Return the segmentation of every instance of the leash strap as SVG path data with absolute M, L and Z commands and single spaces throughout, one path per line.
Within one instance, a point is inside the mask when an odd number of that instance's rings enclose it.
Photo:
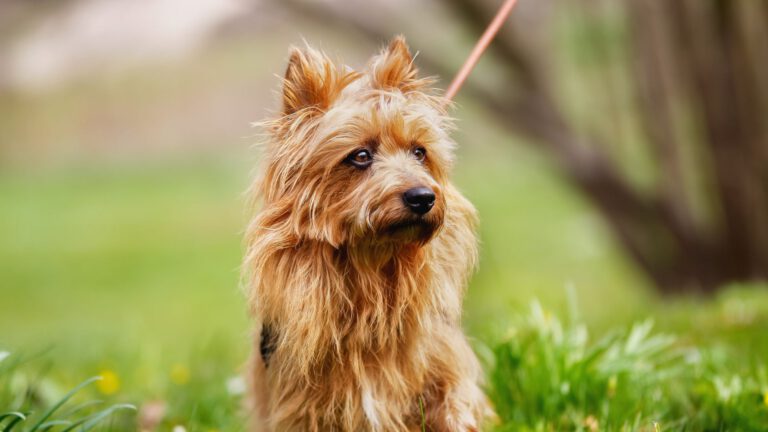
M 478 62 L 480 58 L 509 16 L 517 0 L 505 0 L 486 30 L 473 49 L 471 53 L 451 83 L 445 94 L 446 103 L 452 100 Z

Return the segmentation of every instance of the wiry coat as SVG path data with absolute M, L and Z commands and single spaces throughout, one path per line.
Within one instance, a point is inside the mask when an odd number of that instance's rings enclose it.
M 419 78 L 403 38 L 397 38 L 361 72 L 336 67 L 326 56 L 310 48 L 293 50 L 284 82 L 282 115 L 265 123 L 270 138 L 264 150 L 264 166 L 253 190 L 259 209 L 248 228 L 246 266 L 250 307 L 259 324 L 251 368 L 254 430 L 261 431 L 409 431 L 414 430 L 461 431 L 478 430 L 490 409 L 478 385 L 482 370 L 459 327 L 464 287 L 476 261 L 475 209 L 448 181 L 454 146 L 447 133 L 452 128 L 439 98 L 428 88 L 430 81 Z M 403 206 L 402 192 L 417 185 L 430 188 L 435 193 L 434 209 L 417 218 Z M 345 161 L 360 148 L 369 150 L 374 157 L 369 168 L 360 170 Z M 422 161 L 413 156 L 415 146 L 427 153 Z

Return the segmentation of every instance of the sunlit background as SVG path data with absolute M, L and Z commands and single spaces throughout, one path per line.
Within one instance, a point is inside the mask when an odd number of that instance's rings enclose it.
M 144 431 L 183 425 L 192 430 L 242 430 L 244 421 L 237 414 L 243 385 L 238 376 L 250 350 L 249 322 L 239 284 L 242 233 L 247 219 L 245 191 L 258 161 L 259 130 L 250 125 L 278 108 L 279 76 L 283 73 L 289 46 L 306 42 L 358 68 L 394 34 L 405 34 L 423 72 L 437 75 L 445 88 L 495 10 L 497 1 L 405 1 L 91 0 L 43 1 L 3 0 L 0 4 L 0 350 L 27 357 L 32 373 L 4 381 L 9 395 L 45 374 L 36 390 L 40 399 L 53 398 L 89 376 L 104 374 L 95 394 L 142 408 L 139 420 Z M 768 10 L 762 2 L 681 1 L 679 8 L 652 1 L 589 1 L 521 0 L 512 18 L 456 100 L 458 159 L 453 179 L 480 211 L 481 262 L 466 298 L 464 325 L 481 354 L 509 335 L 510 325 L 537 298 L 546 313 L 583 321 L 596 336 L 651 316 L 659 329 L 681 335 L 683 343 L 723 347 L 735 368 L 765 365 L 768 346 L 768 295 L 763 282 L 768 274 L 768 26 Z

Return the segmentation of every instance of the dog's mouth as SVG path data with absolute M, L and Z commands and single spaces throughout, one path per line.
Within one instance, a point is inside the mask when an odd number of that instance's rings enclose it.
M 426 242 L 432 237 L 437 228 L 435 224 L 423 218 L 418 218 L 399 221 L 389 225 L 381 233 L 386 237 L 397 241 L 414 242 Z

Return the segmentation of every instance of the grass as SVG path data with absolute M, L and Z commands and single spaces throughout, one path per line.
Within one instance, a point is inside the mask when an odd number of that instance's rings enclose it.
M 232 381 L 239 373 L 250 346 L 244 304 L 238 287 L 239 237 L 243 216 L 237 184 L 245 184 L 246 169 L 241 177 L 229 174 L 227 161 L 214 162 L 189 161 L 137 168 L 113 165 L 108 171 L 79 167 L 72 171 L 6 175 L 0 181 L 0 193 L 13 204 L 3 209 L 0 271 L 4 276 L 3 297 L 14 301 L 0 303 L 0 349 L 23 354 L 48 348 L 46 380 L 61 387 L 73 386 L 91 375 L 108 375 L 113 381 L 112 387 L 94 386 L 91 395 L 115 403 L 131 402 L 140 407 L 161 400 L 166 406 L 162 427 L 168 430 L 175 425 L 233 430 L 243 429 L 238 414 L 240 394 L 232 391 Z
M 114 404 L 105 406 L 102 400 L 88 400 L 72 406 L 66 406 L 79 392 L 90 385 L 105 380 L 105 377 L 98 376 L 87 379 L 59 397 L 56 390 L 51 388 L 43 376 L 29 381 L 27 375 L 19 369 L 27 359 L 7 352 L 0 352 L 0 405 L 9 411 L 0 410 L 0 427 L 3 432 L 40 432 L 54 430 L 65 432 L 79 431 L 83 432 L 91 430 L 107 422 L 113 428 L 124 428 L 130 420 L 118 415 L 121 411 L 135 411 L 135 406 L 128 404 Z
M 491 394 L 503 426 L 498 430 L 645 430 L 649 431 L 670 430 L 704 431 L 733 430 L 747 431 L 768 429 L 768 382 L 765 364 L 739 372 L 730 368 L 726 357 L 711 347 L 689 346 L 673 335 L 652 333 L 653 323 L 649 320 L 633 324 L 628 330 L 616 330 L 592 342 L 586 327 L 581 321 L 565 325 L 535 302 L 529 313 L 520 317 L 507 340 L 494 347 L 490 377 Z
M 489 376 L 488 393 L 500 418 L 490 429 L 501 431 L 547 431 L 560 430 L 653 431 L 674 430 L 697 431 L 755 431 L 768 429 L 768 367 L 765 363 L 733 367 L 734 353 L 717 345 L 695 346 L 674 335 L 654 332 L 651 319 L 635 323 L 625 329 L 620 327 L 592 341 L 585 323 L 573 317 L 565 324 L 535 301 L 528 312 L 515 315 L 505 337 L 490 350 L 481 344 L 477 349 L 486 363 Z M 53 363 L 42 369 L 29 365 L 34 361 L 2 352 L 0 359 L 0 430 L 7 432 L 65 431 L 90 430 L 101 425 L 103 430 L 135 430 L 138 422 L 146 426 L 147 416 L 120 415 L 119 410 L 134 410 L 133 404 L 117 403 L 121 377 L 113 370 L 103 370 L 101 376 L 88 379 L 61 396 L 56 384 L 47 376 Z M 212 354 L 220 349 L 212 347 L 206 350 L 205 360 L 172 366 L 160 400 L 147 399 L 146 395 L 134 397 L 143 404 L 142 411 L 159 408 L 163 415 L 155 421 L 162 431 L 183 425 L 194 430 L 215 424 L 222 430 L 242 430 L 243 426 L 238 411 L 244 383 L 232 375 L 222 387 L 221 365 L 226 363 Z M 107 400 L 85 399 L 65 411 L 61 408 L 79 392 L 96 381 L 99 395 Z M 424 405 L 419 399 L 419 409 L 424 419 Z M 44 354 L 37 361 L 51 359 Z

